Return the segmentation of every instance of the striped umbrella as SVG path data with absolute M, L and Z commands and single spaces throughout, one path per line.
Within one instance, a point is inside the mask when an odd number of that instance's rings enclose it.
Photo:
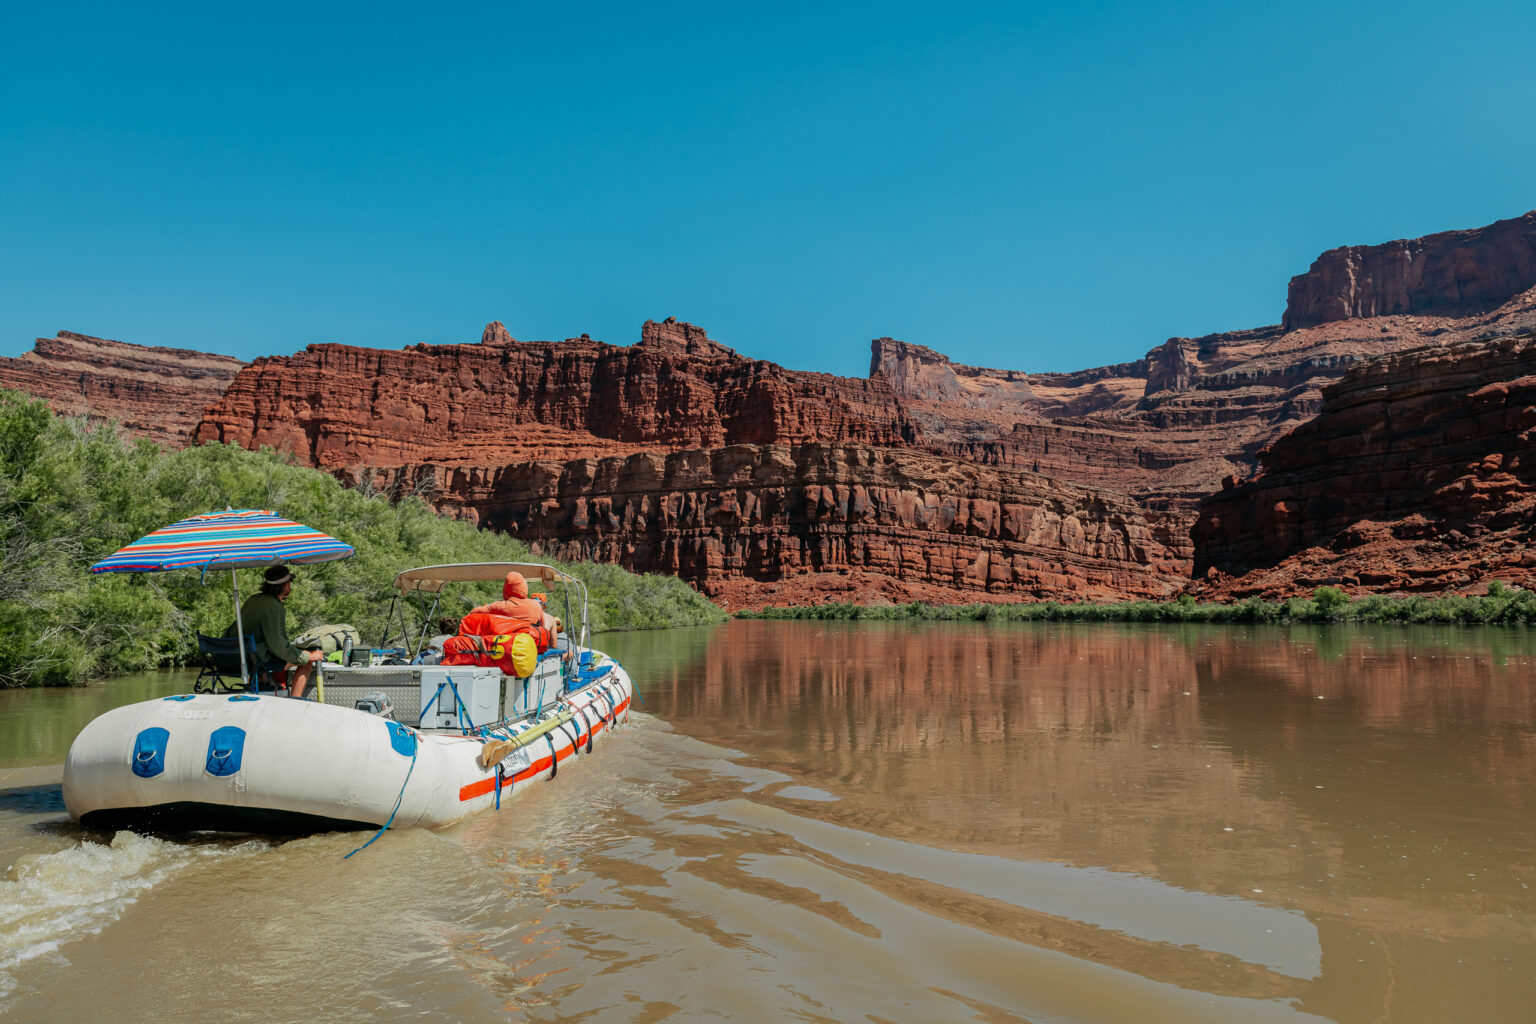
M 351 557 L 355 549 L 327 535 L 266 510 L 232 509 L 188 518 L 150 533 L 91 566 L 92 573 L 160 571 L 184 568 L 231 570 L 243 678 L 248 679 L 236 569 L 261 567 L 284 563 L 305 564 Z
M 209 569 L 262 567 L 282 563 L 304 564 L 350 557 L 355 549 L 309 527 L 294 522 L 266 510 L 239 509 L 194 516 L 150 533 L 91 566 L 91 572 L 159 571 L 191 567 Z

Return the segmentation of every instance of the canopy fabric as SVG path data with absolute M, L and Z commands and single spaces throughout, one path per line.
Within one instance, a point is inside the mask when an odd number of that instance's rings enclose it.
M 306 564 L 350 557 L 355 549 L 311 528 L 276 515 L 269 510 L 237 509 L 195 516 L 152 532 L 91 566 L 92 573 L 162 571 L 182 568 L 221 569 L 254 568 L 283 563 Z
M 409 569 L 398 574 L 393 585 L 402 592 L 438 592 L 447 582 L 502 582 L 509 571 L 517 571 L 530 580 L 540 580 L 547 585 L 562 577 L 570 577 L 549 565 L 532 563 L 492 562 L 488 563 L 465 563 L 430 566 Z

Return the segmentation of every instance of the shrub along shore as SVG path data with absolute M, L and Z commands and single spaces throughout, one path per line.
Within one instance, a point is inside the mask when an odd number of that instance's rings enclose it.
M 736 613 L 737 617 L 779 620 L 848 620 L 871 621 L 904 620 L 1012 622 L 1017 621 L 1313 624 L 1336 623 L 1465 624 L 1523 625 L 1536 622 L 1536 592 L 1507 587 L 1496 581 L 1489 585 L 1487 596 L 1366 596 L 1354 599 L 1336 587 L 1318 587 L 1311 597 L 1272 601 L 1251 598 L 1235 603 L 1200 603 L 1188 595 L 1167 602 L 1143 601 L 1104 604 L 1047 602 L 998 604 L 939 605 L 921 603 L 875 606 L 836 603 L 807 607 L 774 607 Z
M 527 545 L 438 514 L 419 496 L 393 501 L 347 488 L 329 474 L 298 466 L 279 453 L 216 443 L 172 452 L 147 441 L 126 442 L 110 427 L 53 415 L 44 402 L 0 388 L 0 685 L 65 685 L 97 677 L 195 662 L 195 633 L 222 634 L 233 618 L 230 574 L 221 570 L 201 579 L 198 571 L 91 575 L 89 565 L 149 532 L 190 516 L 232 507 L 267 508 L 353 545 L 358 553 L 346 560 L 295 567 L 296 585 L 287 607 L 291 633 L 319 623 L 350 622 L 372 644 L 384 637 L 394 574 L 411 566 L 458 562 L 531 560 Z M 670 627 L 721 621 L 726 614 L 677 578 L 633 574 L 612 565 L 556 563 L 588 584 L 593 631 Z M 461 616 L 473 603 L 501 595 L 498 586 L 461 587 L 462 607 L 441 607 L 442 616 Z M 241 570 L 242 596 L 259 587 L 259 571 Z

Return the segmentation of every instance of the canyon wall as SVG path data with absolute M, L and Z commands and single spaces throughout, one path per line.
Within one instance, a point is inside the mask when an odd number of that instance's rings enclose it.
M 282 447 L 324 468 L 428 462 L 492 461 L 653 447 L 709 447 L 745 443 L 789 443 L 833 438 L 870 445 L 903 444 L 903 416 L 886 383 L 791 371 L 742 356 L 708 339 L 703 329 L 669 320 L 645 323 L 639 343 L 623 347 L 583 338 L 557 342 L 515 342 L 499 322 L 488 326 L 480 344 L 417 346 L 397 351 L 317 344 L 294 356 L 259 359 L 238 376 L 196 429 L 195 440 Z
M 1291 279 L 1284 327 L 1292 329 L 1346 319 L 1421 312 L 1451 312 L 1492 309 L 1536 285 L 1536 215 L 1536 211 L 1473 230 L 1445 232 L 1410 240 L 1399 240 L 1379 245 L 1342 247 L 1323 253 L 1306 273 Z
M 46 400 L 56 413 L 96 420 L 116 419 L 127 434 L 177 446 L 186 443 L 206 407 L 218 401 L 245 362 L 230 357 L 181 349 L 138 345 L 62 331 L 54 338 L 37 338 L 32 352 L 13 358 L 0 357 L 0 387 L 23 391 Z
M 966 382 L 946 408 L 918 407 L 881 372 L 863 380 L 794 371 L 740 356 L 690 324 L 646 322 L 639 343 L 625 348 L 585 339 L 516 343 L 499 323 L 488 325 L 479 344 L 416 346 L 397 352 L 317 344 L 290 358 L 258 360 L 240 374 L 194 432 L 197 440 L 280 447 L 350 480 L 426 496 L 440 507 L 564 557 L 595 557 L 641 571 L 671 572 L 735 606 L 837 593 L 859 600 L 963 597 L 1167 595 L 1182 585 L 1192 556 L 1186 534 L 1197 492 L 1188 493 L 1178 513 L 1141 504 L 1102 481 L 1152 480 L 1136 452 L 1100 431 L 1056 427 L 1018 401 L 1030 392 L 1023 374 L 1013 374 L 1007 396 L 989 385 L 1001 372 L 954 366 L 933 352 L 929 364 Z M 1085 487 L 1049 478 L 1046 468 L 1098 463 Z M 999 520 L 1003 504 L 1012 507 L 1010 523 L 1029 510 L 1027 531 Z M 884 340 L 873 347 L 903 361 L 908 347 Z M 826 576 L 814 588 L 781 585 L 798 576 Z M 1060 538 L 1048 539 L 1055 520 L 1065 521 Z
M 1448 375 L 1480 345 L 1536 330 L 1536 212 L 1486 228 L 1326 253 L 1293 283 L 1283 324 L 1163 342 L 1135 360 L 1065 374 L 965 366 L 930 348 L 885 337 L 872 342 L 870 372 L 863 380 L 792 370 L 744 356 L 677 320 L 645 323 L 634 346 L 590 339 L 518 342 L 501 322 L 488 324 L 479 342 L 388 350 L 329 344 L 251 363 L 61 334 L 22 358 L 0 362 L 0 383 L 47 395 L 61 411 L 116 416 L 128 430 L 176 444 L 189 440 L 275 446 L 349 481 L 422 494 L 443 509 L 524 538 L 543 551 L 677 574 L 732 605 L 826 600 L 1093 598 L 1161 596 L 1185 587 L 1194 568 L 1228 580 L 1279 549 L 1235 538 L 1223 523 L 1278 532 L 1286 545 L 1311 544 L 1334 527 L 1320 495 L 1301 499 L 1309 526 L 1264 519 L 1265 490 L 1249 480 L 1267 449 L 1266 476 L 1281 472 L 1287 434 L 1319 415 L 1339 379 L 1399 366 L 1381 387 L 1412 389 L 1398 356 L 1409 350 L 1454 353 L 1415 372 Z M 1401 580 L 1354 574 L 1358 586 L 1397 586 Z M 1189 539 L 1204 497 L 1214 492 L 1196 539 Z
M 1385 356 L 1353 370 L 1326 391 L 1320 415 L 1281 439 L 1261 456 L 1262 472 L 1256 478 L 1207 497 L 1194 530 L 1195 576 L 1209 580 L 1205 592 L 1215 596 L 1288 596 L 1325 583 L 1366 590 L 1429 591 L 1463 588 L 1494 578 L 1536 586 L 1536 550 L 1531 547 L 1536 499 L 1536 334 L 1418 350 Z
M 407 467 L 403 475 L 416 487 L 426 486 L 480 524 L 523 538 L 541 552 L 678 575 L 731 606 L 837 600 L 975 600 L 1029 594 L 1091 600 L 1166 596 L 1183 581 L 1191 556 L 1188 538 L 1171 520 L 1148 513 L 1124 495 L 1064 483 L 1031 473 L 981 466 L 913 451 L 815 444 L 751 445 L 509 465 L 485 474 L 472 468 Z
M 965 367 L 926 347 L 881 338 L 872 343 L 870 377 L 860 380 L 794 371 L 738 355 L 691 324 L 647 322 L 638 343 L 626 348 L 582 338 L 559 342 L 516 342 L 500 323 L 488 325 L 479 344 L 414 346 L 398 352 L 317 344 L 294 356 L 253 362 L 206 413 L 195 438 L 284 448 L 349 480 L 426 496 L 440 507 L 564 557 L 595 557 L 639 571 L 673 572 L 731 606 L 823 600 L 831 593 L 858 600 L 1164 597 L 1187 585 L 1196 554 L 1189 536 L 1202 496 L 1253 471 L 1259 451 L 1318 411 L 1323 387 L 1355 366 L 1403 348 L 1513 330 L 1536 317 L 1526 297 L 1474 318 L 1384 317 L 1289 331 L 1275 327 L 1164 342 L 1141 360 L 1067 375 Z M 995 506 L 1037 509 L 1066 523 L 1064 535 L 979 532 L 964 510 Z M 933 502 L 955 510 L 941 528 L 917 511 Z

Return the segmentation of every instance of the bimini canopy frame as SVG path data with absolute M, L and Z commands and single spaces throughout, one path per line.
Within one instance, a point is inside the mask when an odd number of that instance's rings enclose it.
M 568 631 L 572 621 L 570 597 L 573 588 L 580 596 L 579 628 L 574 634 L 577 645 L 585 650 L 590 644 L 587 588 L 583 582 L 554 566 L 540 563 L 486 562 L 435 565 L 408 569 L 397 574 L 393 583 L 399 597 L 415 594 L 434 594 L 434 600 L 427 621 L 435 611 L 442 589 L 449 583 L 502 582 L 508 572 L 517 571 L 532 582 L 536 580 L 548 587 L 557 582 L 563 585 L 566 608 L 565 622 Z

